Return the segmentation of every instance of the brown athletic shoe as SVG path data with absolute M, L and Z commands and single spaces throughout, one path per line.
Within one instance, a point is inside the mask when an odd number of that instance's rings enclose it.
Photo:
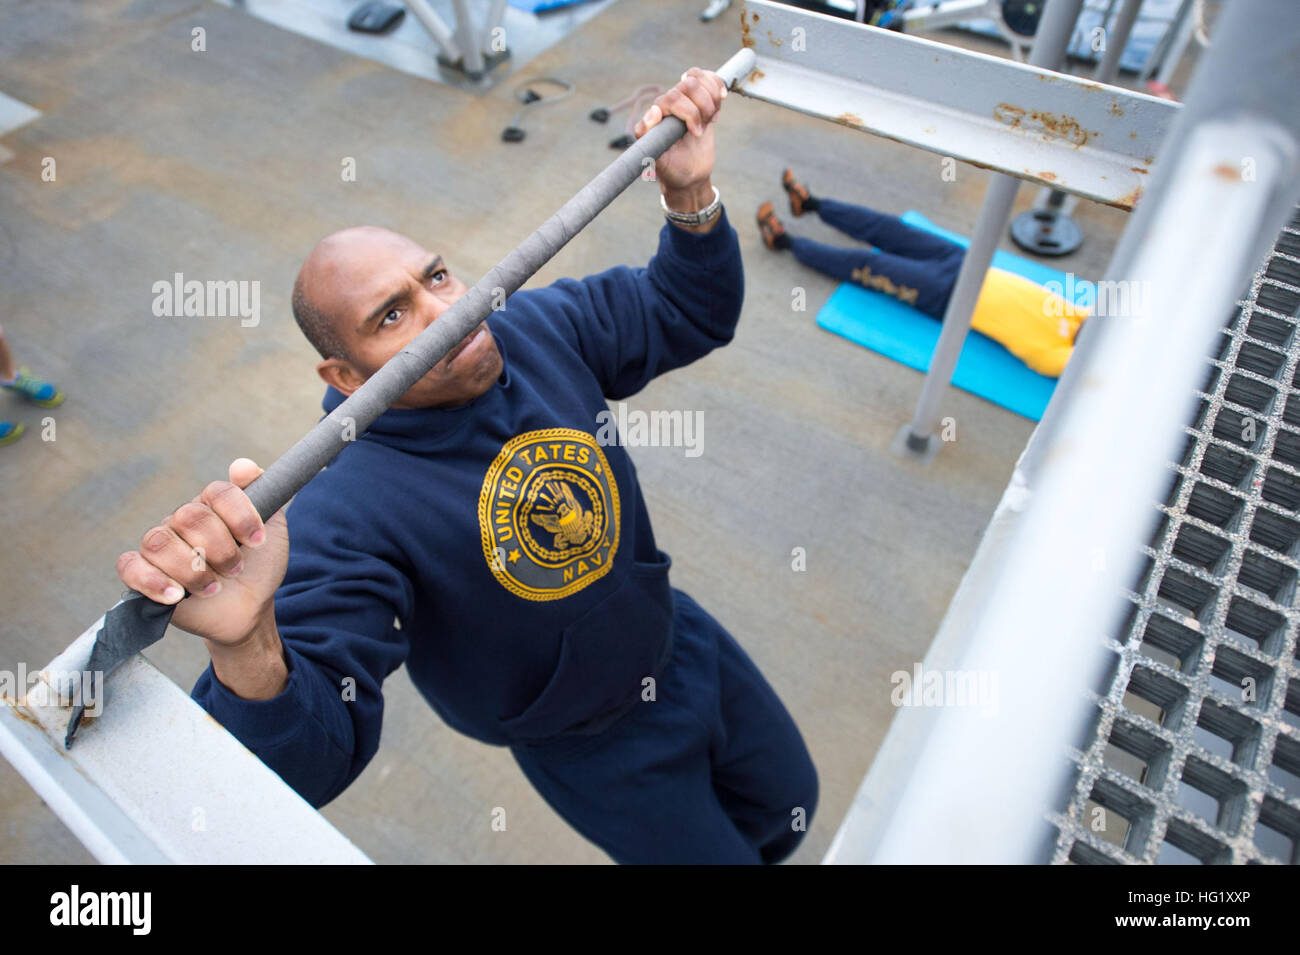
M 761 204 L 757 211 L 757 221 L 762 234 L 765 245 L 771 250 L 777 250 L 776 240 L 786 233 L 784 227 L 776 216 L 772 202 L 768 201 Z
M 804 214 L 804 202 L 810 198 L 810 194 L 806 187 L 797 181 L 791 168 L 787 168 L 783 171 L 782 180 L 783 188 L 788 192 L 791 212 L 796 218 Z

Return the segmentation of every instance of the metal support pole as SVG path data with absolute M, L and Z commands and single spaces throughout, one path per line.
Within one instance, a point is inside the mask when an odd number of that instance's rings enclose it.
M 1065 192 L 1056 188 L 1040 199 L 1035 208 L 1016 217 L 1011 226 L 1011 237 L 1021 248 L 1038 255 L 1056 256 L 1071 254 L 1082 245 L 1084 238 L 1082 230 L 1069 214 L 1074 205 Z M 1123 0 L 1112 28 L 1108 29 L 1113 1 L 1102 22 L 1105 47 L 1093 77 L 1095 82 L 1110 85 L 1118 75 L 1121 60 L 1143 0 Z
M 493 31 L 501 27 L 507 5 L 508 0 L 493 0 L 492 6 L 490 7 L 484 28 L 484 33 L 481 46 L 485 57 L 490 61 L 493 54 L 503 52 L 494 50 L 491 45 Z
M 1168 59 L 1177 36 L 1184 30 L 1184 25 L 1190 17 L 1194 0 L 1184 0 L 1162 36 L 1149 55 L 1138 77 L 1138 86 L 1144 86 L 1151 78 L 1156 69 Z
M 1033 208 L 1017 216 L 1011 223 L 1010 234 L 1017 246 L 1033 254 L 1040 256 L 1060 256 L 1069 254 L 1077 250 L 1083 242 L 1083 231 L 1070 215 L 1077 202 L 1063 191 L 1042 189 Z
M 1192 14 L 1196 8 L 1194 4 L 1181 23 L 1172 45 L 1162 63 L 1156 78 L 1156 82 L 1167 89 L 1179 64 L 1183 57 L 1195 31 L 1196 19 Z
M 463 54 L 462 68 L 471 79 L 479 79 L 484 73 L 484 61 L 482 49 L 482 38 L 478 36 L 467 0 L 453 0 L 453 5 L 458 23 L 458 42 Z
M 966 253 L 943 319 L 943 325 L 911 423 L 901 429 L 890 448 L 894 453 L 929 460 L 938 452 L 939 439 L 935 433 L 939 422 L 939 405 L 950 384 L 952 373 L 969 329 L 976 303 L 1000 236 L 1006 226 L 1019 184 L 1019 179 L 995 173 L 988 187 L 969 248 Z M 1083 0 L 1050 0 L 1044 12 L 1030 55 L 1029 65 L 1058 70 L 1064 59 Z
M 1105 50 L 1102 58 L 1097 67 L 1093 77 L 1096 82 L 1108 84 L 1113 83 L 1119 72 L 1121 58 L 1126 48 L 1134 25 L 1138 16 L 1143 0 L 1124 0 L 1118 12 L 1113 28 L 1107 30 L 1104 36 Z M 1107 25 L 1103 21 L 1103 29 Z
M 441 51 L 440 55 L 450 61 L 454 61 L 460 58 L 460 51 L 450 30 L 442 19 L 425 0 L 404 0 L 405 6 L 430 34 Z
M 492 30 L 499 25 L 504 15 L 506 0 L 494 0 L 481 31 L 476 28 L 467 0 L 452 0 L 457 23 L 454 31 L 425 0 L 404 0 L 405 6 L 430 34 L 439 48 L 436 60 L 442 67 L 463 71 L 470 80 L 479 80 L 490 69 L 511 56 L 508 49 L 496 51 L 491 48 Z

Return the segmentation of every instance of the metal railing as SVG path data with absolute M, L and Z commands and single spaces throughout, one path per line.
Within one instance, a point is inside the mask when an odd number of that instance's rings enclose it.
M 1205 355 L 1210 353 L 1235 302 L 1295 204 L 1300 188 L 1300 116 L 1290 95 L 1297 74 L 1290 40 L 1300 31 L 1300 8 L 1239 0 L 1228 7 L 1152 171 L 1150 185 L 1113 255 L 1105 284 L 1135 293 L 1128 314 L 1089 318 L 1045 416 L 1023 455 L 924 663 L 926 671 L 996 672 L 1000 691 L 996 712 L 988 716 L 952 707 L 901 709 L 828 855 L 828 861 L 987 862 L 1048 861 L 1057 846 L 1060 815 L 1077 780 L 1070 756 L 1096 725 L 1096 700 L 1114 663 L 1113 639 L 1126 620 L 1125 597 L 1137 576 L 1167 482 L 1165 461 L 1182 459 L 1182 427 L 1194 417 Z M 1123 813 L 1122 801 L 1111 790 L 1111 808 Z

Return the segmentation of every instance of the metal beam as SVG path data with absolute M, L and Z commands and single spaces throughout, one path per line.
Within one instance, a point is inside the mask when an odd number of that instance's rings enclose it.
M 426 0 L 404 0 L 404 5 L 429 33 L 446 59 L 453 62 L 461 59 L 462 53 L 451 29 Z
M 742 40 L 758 56 L 755 68 L 737 87 L 745 95 L 1121 208 L 1131 209 L 1143 191 L 1157 150 L 1179 108 L 1179 104 L 1041 68 L 762 0 L 747 0 L 742 11 Z
M 0 751 L 98 861 L 107 864 L 141 863 L 238 864 L 256 863 L 365 864 L 371 860 L 165 676 L 139 655 L 124 663 L 106 686 L 102 714 L 81 726 L 75 748 L 64 750 L 63 741 L 70 712 L 65 703 L 79 681 L 81 663 L 98 623 L 41 672 L 26 695 L 0 703 Z

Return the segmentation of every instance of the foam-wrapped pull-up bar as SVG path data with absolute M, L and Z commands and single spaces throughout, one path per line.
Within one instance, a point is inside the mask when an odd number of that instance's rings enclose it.
M 279 510 L 347 445 L 349 439 L 360 434 L 493 312 L 493 306 L 519 289 L 643 172 L 647 159 L 656 159 L 683 136 L 687 128 L 681 119 L 669 115 L 622 153 L 450 307 L 258 477 L 245 490 L 264 521 Z M 159 604 L 133 590 L 102 618 L 82 671 L 109 673 L 127 659 L 162 638 L 175 606 Z M 754 51 L 743 47 L 716 71 L 729 88 L 754 69 Z M 72 686 L 66 688 L 75 701 L 64 744 L 69 747 L 88 701 L 77 699 Z

